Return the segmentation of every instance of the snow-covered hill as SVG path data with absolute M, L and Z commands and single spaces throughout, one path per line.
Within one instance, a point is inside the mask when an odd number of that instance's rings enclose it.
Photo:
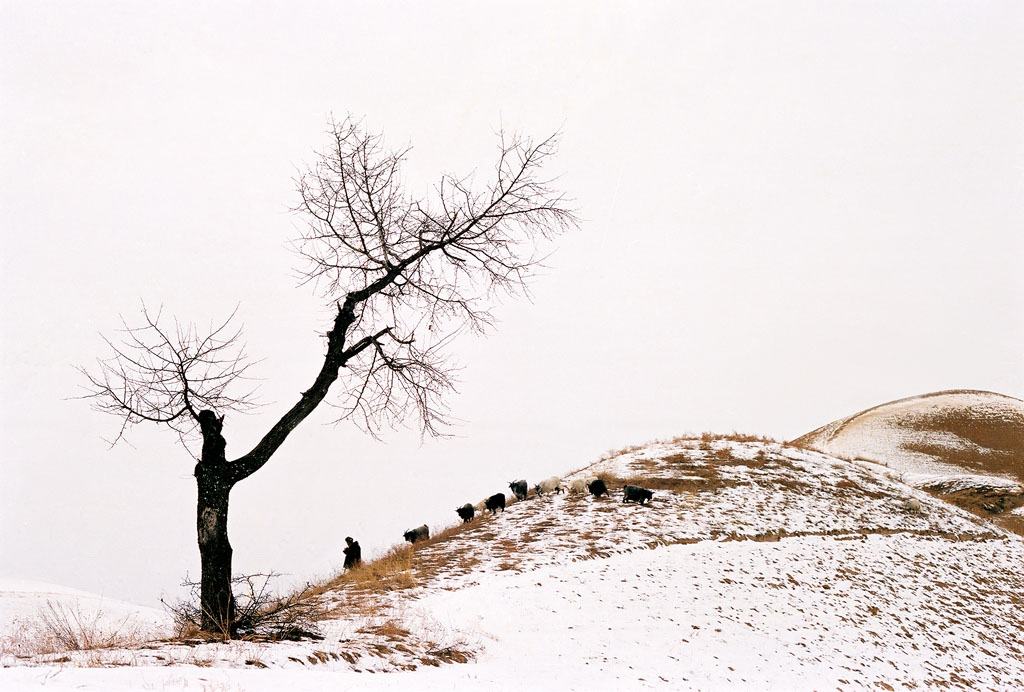
M 512 503 L 505 512 L 453 526 L 414 549 L 400 548 L 380 562 L 319 586 L 315 599 L 323 613 L 318 638 L 294 642 L 164 643 L 147 648 L 103 651 L 101 661 L 118 669 L 76 669 L 86 654 L 72 654 L 60 668 L 15 659 L 19 667 L 0 670 L 0 689 L 30 689 L 44 679 L 48 689 L 185 689 L 266 690 L 389 689 L 588 690 L 657 689 L 671 690 L 952 689 L 1024 689 L 1024 574 L 1024 539 L 908 485 L 881 467 L 855 464 L 821 453 L 763 441 L 707 438 L 666 441 L 616 453 L 569 477 L 603 477 L 613 489 L 612 497 L 555 495 Z M 650 505 L 623 504 L 619 489 L 627 480 L 654 490 Z
M 61 586 L 29 580 L 0 579 L 0 654 L 5 659 L 20 655 L 25 656 L 34 653 L 34 644 L 45 645 L 42 639 L 55 636 L 53 630 L 59 630 L 66 625 L 71 629 L 85 630 L 98 641 L 108 641 L 114 638 L 139 641 L 167 636 L 171 630 L 171 618 L 163 611 Z
M 1024 533 L 1024 516 L 1020 512 L 1024 500 L 1024 401 L 991 392 L 955 390 L 908 398 L 878 406 L 826 425 L 795 440 L 793 444 L 843 458 L 880 464 L 899 474 L 905 482 L 934 492 L 959 505 L 996 518 L 1005 527 Z

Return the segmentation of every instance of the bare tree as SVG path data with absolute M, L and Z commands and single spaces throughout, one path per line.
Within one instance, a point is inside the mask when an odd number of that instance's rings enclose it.
M 321 367 L 310 385 L 250 451 L 228 461 L 223 427 L 227 412 L 246 412 L 256 403 L 244 385 L 250 366 L 230 319 L 202 332 L 191 326 L 168 329 L 144 307 L 141 327 L 126 326 L 121 342 L 107 341 L 114 353 L 85 374 L 94 408 L 121 417 L 118 441 L 133 424 L 156 422 L 174 430 L 187 449 L 202 441 L 195 470 L 198 488 L 197 531 L 201 560 L 201 606 L 205 631 L 230 631 L 236 619 L 231 583 L 232 550 L 226 532 L 230 488 L 265 465 L 295 427 L 322 403 L 344 367 L 338 402 L 341 419 L 352 419 L 371 434 L 415 417 L 424 435 L 440 435 L 449 423 L 443 397 L 452 387 L 452 370 L 444 351 L 453 335 L 465 330 L 484 332 L 494 324 L 490 308 L 501 294 L 522 294 L 539 263 L 542 242 L 578 224 L 552 180 L 541 176 L 541 169 L 556 150 L 557 135 L 538 142 L 501 133 L 494 175 L 481 185 L 472 178 L 443 174 L 430 199 L 412 198 L 402 184 L 401 169 L 408 150 L 387 150 L 381 135 L 367 132 L 351 118 L 329 124 L 329 145 L 297 180 L 303 231 L 293 246 L 303 260 L 300 278 L 316 287 L 335 310 Z

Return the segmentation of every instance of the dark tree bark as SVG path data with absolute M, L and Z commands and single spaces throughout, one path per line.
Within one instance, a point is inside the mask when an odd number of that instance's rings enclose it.
M 336 309 L 322 364 L 312 383 L 251 450 L 234 460 L 227 459 L 223 429 L 226 412 L 243 412 L 254 407 L 250 392 L 235 393 L 249 368 L 237 333 L 228 329 L 231 318 L 204 334 L 193 326 L 166 329 L 143 307 L 144 325 L 125 328 L 126 337 L 119 344 L 106 340 L 115 353 L 93 373 L 83 370 L 95 408 L 122 418 L 115 444 L 137 422 L 155 422 L 172 428 L 186 447 L 202 442 L 195 473 L 197 485 L 197 536 L 201 558 L 201 606 L 203 630 L 231 634 L 237 622 L 231 589 L 232 551 L 227 532 L 230 489 L 265 465 L 293 430 L 323 402 L 345 368 L 347 385 L 342 394 L 342 418 L 353 418 L 372 434 L 416 414 L 423 434 L 439 435 L 448 421 L 442 398 L 451 388 L 451 369 L 442 353 L 449 340 L 462 329 L 485 331 L 493 322 L 487 306 L 498 293 L 523 293 L 533 268 L 539 266 L 537 243 L 577 223 L 549 181 L 537 177 L 540 166 L 554 153 L 555 137 L 536 144 L 502 135 L 494 180 L 481 191 L 473 191 L 467 179 L 443 175 L 434 204 L 408 197 L 398 173 L 406 153 L 384 150 L 380 136 L 367 134 L 350 119 L 330 125 L 331 145 L 297 182 L 307 226 L 295 249 L 309 263 L 302 277 L 320 287 Z
M 232 565 L 232 551 L 227 531 L 229 497 L 233 484 L 225 456 L 226 442 L 221 433 L 223 420 L 210 410 L 202 410 L 198 415 L 203 442 L 202 455 L 194 470 L 197 486 L 197 538 L 201 559 L 201 626 L 202 630 L 234 634 L 235 612 L 234 598 L 231 589 Z

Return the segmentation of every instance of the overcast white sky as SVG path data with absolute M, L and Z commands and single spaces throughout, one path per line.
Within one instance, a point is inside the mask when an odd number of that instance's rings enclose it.
M 229 456 L 246 451 L 314 379 L 328 311 L 293 279 L 294 175 L 322 145 L 327 115 L 357 114 L 397 146 L 413 144 L 406 175 L 423 192 L 441 171 L 490 171 L 500 125 L 542 137 L 561 128 L 565 138 L 554 167 L 583 220 L 582 228 L 559 241 L 531 301 L 504 304 L 493 336 L 459 341 L 458 439 L 420 444 L 417 434 L 403 431 L 378 444 L 350 426 L 330 427 L 328 410 L 303 423 L 269 465 L 232 493 L 230 532 L 237 571 L 278 570 L 303 580 L 340 566 L 342 536 L 356 535 L 370 554 L 400 539 L 406 527 L 454 522 L 454 506 L 504 489 L 509 480 L 563 474 L 613 448 L 690 431 L 748 431 L 790 439 L 831 420 L 892 399 L 949 388 L 979 388 L 1024 397 L 1024 5 L 1018 2 L 564 3 L 85 3 L 0 1 L 0 202 L 2 305 L 0 575 L 34 578 L 149 603 L 198 570 L 193 462 L 170 434 L 139 428 L 130 446 L 105 446 L 117 423 L 70 399 L 80 381 L 73 368 L 105 353 L 99 335 L 136 316 L 141 300 L 202 324 L 238 306 L 269 406 L 258 415 L 226 421 Z

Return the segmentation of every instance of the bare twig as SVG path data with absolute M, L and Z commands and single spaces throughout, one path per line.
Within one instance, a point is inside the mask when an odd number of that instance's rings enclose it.
M 204 409 L 245 412 L 256 408 L 255 390 L 250 386 L 239 391 L 240 384 L 250 381 L 249 371 L 254 363 L 248 361 L 241 340 L 241 329 L 231 325 L 237 310 L 221 322 L 201 331 L 193 324 L 181 324 L 175 319 L 169 327 L 162 324 L 162 309 L 153 315 L 143 303 L 141 325 L 132 327 L 122 318 L 121 340 L 116 341 L 103 337 L 113 354 L 105 359 L 98 359 L 94 369 L 78 368 L 87 380 L 86 392 L 79 398 L 91 399 L 94 409 L 121 418 L 119 430 L 111 445 L 121 441 L 130 428 L 140 422 L 161 423 L 174 430 L 186 447 L 196 439 L 199 411 Z

